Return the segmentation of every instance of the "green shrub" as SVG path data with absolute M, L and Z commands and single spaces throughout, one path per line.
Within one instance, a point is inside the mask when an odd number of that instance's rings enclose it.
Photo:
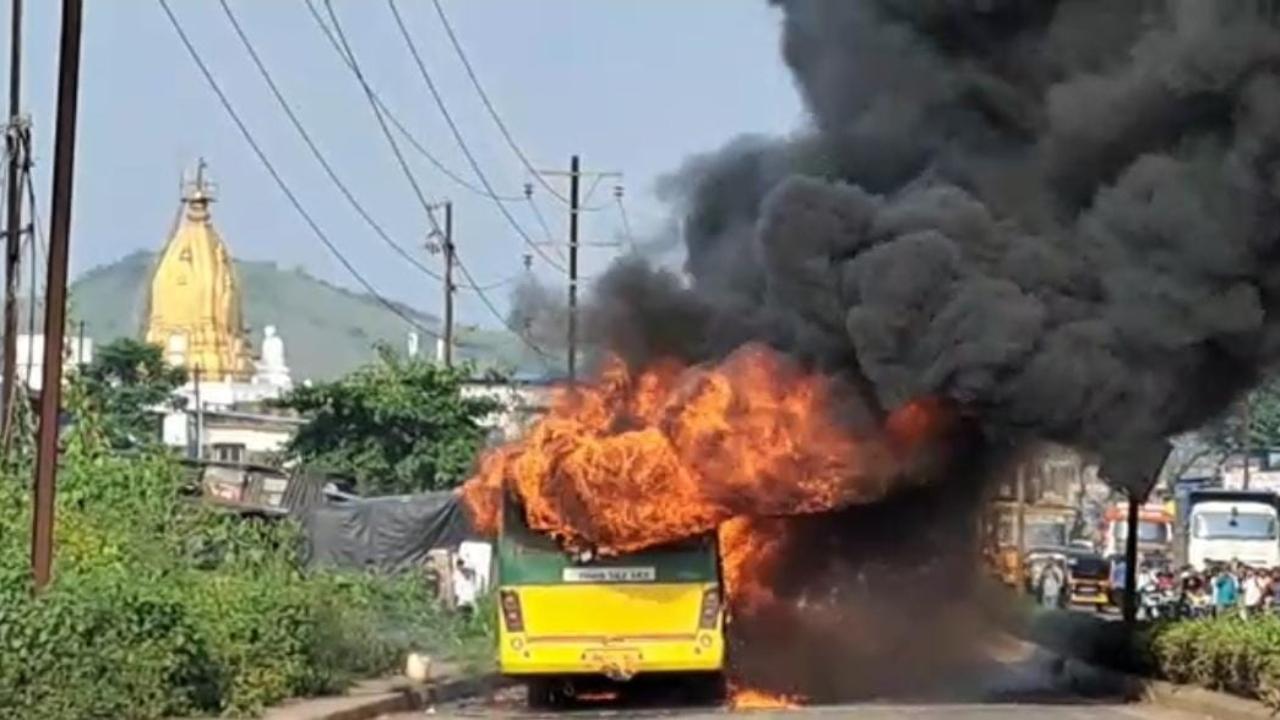
M 1149 646 L 1160 675 L 1174 682 L 1190 683 L 1264 701 L 1273 707 L 1280 707 L 1280 618 L 1268 617 L 1244 620 L 1235 617 L 1167 623 L 1154 628 L 1149 635 Z
M 338 691 L 353 679 L 398 669 L 407 650 L 426 650 L 436 655 L 465 655 L 474 647 L 488 647 L 493 612 L 464 623 L 438 609 L 420 578 L 305 572 L 298 566 L 299 532 L 291 522 L 248 519 L 202 507 L 184 496 L 184 478 L 176 461 L 156 451 L 124 456 L 108 453 L 91 421 L 71 432 L 60 468 L 54 582 L 38 596 L 30 588 L 27 547 L 30 500 L 26 491 L 29 468 L 0 469 L 0 718 L 124 718 L 128 720 L 197 715 L 252 715 L 283 698 Z
M 0 664 L 0 717 L 83 718 L 143 718 L 162 717 L 209 709 L 208 680 L 212 666 L 202 641 L 179 597 L 157 579 L 118 571 L 107 570 L 65 578 L 38 597 L 24 590 L 15 592 L 11 581 L 0 605 L 0 644 L 4 660 Z

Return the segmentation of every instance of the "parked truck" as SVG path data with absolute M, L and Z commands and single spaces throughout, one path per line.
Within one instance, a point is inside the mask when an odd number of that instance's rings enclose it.
M 1158 558 L 1169 559 L 1172 555 L 1174 532 L 1174 516 L 1162 505 L 1151 504 L 1140 507 L 1137 537 L 1139 558 Z M 1101 531 L 1103 556 L 1111 559 L 1125 555 L 1128 530 L 1128 503 L 1117 503 L 1110 506 L 1104 511 Z
M 1268 569 L 1280 566 L 1280 535 L 1276 532 L 1280 506 L 1276 494 L 1266 491 L 1198 490 L 1190 493 L 1188 499 L 1187 562 L 1200 571 L 1216 564 L 1239 562 L 1249 566 Z

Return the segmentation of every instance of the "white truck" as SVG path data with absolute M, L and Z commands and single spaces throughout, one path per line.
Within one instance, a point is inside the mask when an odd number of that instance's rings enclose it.
M 1249 566 L 1268 569 L 1280 566 L 1280 536 L 1277 531 L 1278 517 L 1278 502 L 1276 494 L 1269 492 L 1214 490 L 1193 491 L 1188 499 L 1187 562 L 1201 572 L 1214 564 L 1239 562 Z

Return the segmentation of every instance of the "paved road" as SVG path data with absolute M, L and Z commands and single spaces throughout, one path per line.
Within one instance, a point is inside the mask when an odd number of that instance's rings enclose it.
M 887 720 L 898 718 L 913 720 L 1010 720 L 1017 718 L 1056 720 L 1205 720 L 1204 716 L 1190 716 L 1150 706 L 1117 704 L 1106 698 L 1093 701 L 1074 695 L 1058 671 L 1061 662 L 1057 657 L 1019 640 L 1006 637 L 993 639 L 987 650 L 988 661 L 974 668 L 974 673 L 959 686 L 920 704 L 855 703 L 810 707 L 778 712 L 753 711 L 741 713 L 752 718 L 848 718 L 852 720 Z M 602 705 L 578 706 L 568 713 L 533 713 L 526 710 L 522 688 L 507 688 L 492 696 L 434 708 L 429 714 L 422 712 L 391 716 L 398 720 L 433 718 L 461 718 L 500 717 L 522 720 L 533 718 L 615 719 L 620 718 L 678 718 L 723 720 L 733 713 L 715 706 L 680 707 L 650 693 L 641 693 L 639 705 L 621 706 Z
M 1006 704 L 1002 705 L 957 705 L 911 706 L 857 705 L 810 708 L 781 712 L 754 712 L 742 714 L 752 718 L 797 718 L 868 720 L 892 720 L 904 718 L 911 720 L 1134 720 L 1206 720 L 1201 716 L 1193 716 L 1142 705 L 1061 705 Z M 692 710 L 575 712 L 563 717 L 580 718 L 681 718 L 687 720 L 726 720 L 727 711 L 713 709 Z M 395 715 L 396 720 L 435 718 L 475 718 L 483 715 L 478 710 L 439 708 L 429 715 L 424 712 Z M 495 711 L 491 709 L 482 716 L 518 718 L 540 717 L 514 711 Z

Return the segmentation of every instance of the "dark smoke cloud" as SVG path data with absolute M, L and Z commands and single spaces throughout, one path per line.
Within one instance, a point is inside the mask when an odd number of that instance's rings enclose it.
M 663 187 L 684 217 L 688 282 L 634 261 L 615 268 L 598 286 L 601 337 L 636 362 L 654 354 L 715 358 L 748 339 L 764 340 L 816 365 L 861 377 L 884 407 L 927 393 L 954 399 L 997 437 L 1051 439 L 1117 456 L 1207 421 L 1268 370 L 1280 354 L 1280 175 L 1280 34 L 1252 1 L 1206 0 L 773 0 L 783 15 L 783 52 L 811 113 L 812 127 L 796 138 L 738 140 L 716 153 L 694 159 Z

